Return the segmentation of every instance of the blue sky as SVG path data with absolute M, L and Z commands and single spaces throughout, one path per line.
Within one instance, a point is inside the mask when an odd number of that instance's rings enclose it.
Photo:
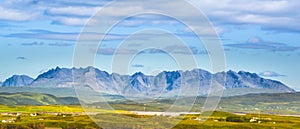
M 300 2 L 296 0 L 225 0 L 221 1 L 205 0 L 187 0 L 203 12 L 211 22 L 220 37 L 225 51 L 226 63 L 226 69 L 238 71 L 242 70 L 257 73 L 264 77 L 281 81 L 294 89 L 300 90 L 300 82 L 298 74 L 300 71 L 300 11 L 297 11 L 300 6 Z M 0 61 L 0 81 L 3 81 L 10 76 L 17 74 L 24 74 L 35 77 L 39 74 L 57 66 L 64 67 L 72 67 L 73 56 L 77 38 L 85 26 L 84 26 L 91 17 L 111 1 L 107 0 L 89 0 L 81 2 L 75 2 L 71 0 L 55 0 L 50 3 L 45 1 L 29 0 L 1 0 L 0 3 Z M 113 28 L 107 38 L 99 48 L 93 46 L 90 51 L 96 51 L 95 66 L 101 69 L 111 72 L 111 66 L 113 53 L 120 44 L 132 33 L 149 28 L 159 28 L 173 34 L 186 43 L 196 58 L 199 67 L 211 71 L 210 61 L 209 56 L 203 45 L 199 44 L 199 39 L 183 24 L 171 18 L 155 15 L 142 15 L 127 19 Z M 128 66 L 130 74 L 137 71 L 142 71 L 148 74 L 155 74 L 162 70 L 174 70 L 179 69 L 174 59 L 168 54 L 167 54 L 154 49 L 150 50 L 146 50 L 137 55 Z M 134 1 L 122 1 L 125 6 L 112 9 L 107 15 L 113 16 L 119 12 L 129 13 L 142 11 L 144 8 L 131 6 Z M 180 10 L 180 6 L 170 2 L 170 10 L 175 8 L 181 16 L 186 16 L 192 21 L 197 22 L 192 13 L 186 10 Z M 180 54 L 184 58 L 192 54 L 184 52 L 182 46 L 174 45 L 166 49 L 178 50 L 176 54 Z M 174 38 L 169 40 L 161 34 L 159 40 L 154 42 L 163 44 L 167 42 L 176 42 Z M 136 41 L 144 38 L 140 35 L 140 39 L 128 40 L 131 44 L 128 48 L 135 48 L 141 43 Z M 91 32 L 87 34 L 88 40 L 96 40 L 100 34 Z M 146 6 L 158 9 L 163 8 L 154 2 Z M 120 54 L 129 54 L 131 51 L 123 49 Z M 209 36 L 210 32 L 202 31 Z M 198 27 L 203 30 L 207 29 Z M 151 35 L 155 37 L 159 35 Z

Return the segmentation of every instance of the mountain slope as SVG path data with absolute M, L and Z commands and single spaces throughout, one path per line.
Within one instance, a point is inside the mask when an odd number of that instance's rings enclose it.
M 21 86 L 27 86 L 31 84 L 34 80 L 34 79 L 28 76 L 24 75 L 15 75 L 5 80 L 2 84 L 2 86 L 12 86 L 16 87 Z
M 229 71 L 225 73 L 224 72 L 220 73 L 217 73 L 216 76 L 218 76 L 221 74 L 225 74 L 226 76 L 225 88 L 227 89 L 244 88 L 254 88 L 269 89 L 281 91 L 290 92 L 295 92 L 295 91 L 282 83 L 278 81 L 267 79 L 260 77 L 255 73 L 246 72 L 244 71 L 240 71 L 237 73 L 233 71 Z M 221 80 L 216 80 L 219 82 L 221 82 Z
M 66 105 L 75 104 L 79 104 L 79 102 L 77 98 L 71 97 L 57 97 L 52 95 L 46 94 L 34 93 L 25 92 L 21 93 L 0 93 L 0 104 L 7 105 Z
M 56 67 L 55 69 L 52 69 L 38 76 L 31 84 L 31 86 L 48 87 L 63 87 L 65 86 L 70 87 L 71 85 L 72 84 L 67 85 L 70 81 L 70 83 L 73 82 L 72 71 L 72 69 L 69 69 Z

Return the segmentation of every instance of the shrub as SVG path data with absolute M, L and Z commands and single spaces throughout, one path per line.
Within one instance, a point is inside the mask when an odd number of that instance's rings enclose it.
M 237 116 L 228 116 L 226 119 L 227 122 L 249 122 L 249 119 L 245 117 Z

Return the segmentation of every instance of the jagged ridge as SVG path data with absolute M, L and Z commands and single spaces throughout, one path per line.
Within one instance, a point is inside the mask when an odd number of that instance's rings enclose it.
M 46 72 L 40 75 L 34 80 L 25 76 L 14 76 L 3 83 L 3 86 L 23 86 L 46 87 L 70 87 L 77 86 L 88 87 L 98 91 L 110 94 L 132 95 L 137 94 L 141 94 L 152 95 L 160 93 L 167 93 L 178 92 L 182 88 L 186 88 L 195 87 L 195 89 L 199 88 L 199 94 L 206 94 L 210 87 L 211 81 L 215 81 L 221 84 L 224 84 L 225 89 L 249 88 L 268 89 L 275 90 L 281 92 L 294 92 L 296 91 L 278 81 L 263 78 L 258 76 L 257 74 L 243 71 L 238 72 L 230 71 L 213 74 L 207 71 L 200 69 L 196 69 L 189 71 L 164 71 L 155 76 L 149 76 L 139 72 L 132 75 L 121 75 L 116 73 L 110 74 L 93 67 L 81 68 L 74 68 L 70 69 L 57 67 Z M 27 81 L 19 81 L 20 78 Z

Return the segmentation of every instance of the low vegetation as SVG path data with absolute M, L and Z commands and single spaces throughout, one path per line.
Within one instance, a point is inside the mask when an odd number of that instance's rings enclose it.
M 73 104 L 77 105 L 79 104 L 79 100 L 77 98 L 73 97 L 58 97 L 48 94 L 35 93 L 27 92 L 23 92 L 19 93 L 0 93 L 0 104 L 9 105 L 57 105 L 55 104 L 62 105 L 73 105 Z
M 1 120 L 0 127 L 2 129 L 37 129 L 52 128 L 71 129 L 75 128 L 82 129 L 100 129 L 102 125 L 106 124 L 106 128 L 109 123 L 112 127 L 129 128 L 153 128 L 154 125 L 157 128 L 163 128 L 163 126 L 158 125 L 152 123 L 154 121 L 146 121 L 142 124 L 133 123 L 119 123 L 115 121 L 116 117 L 116 113 L 121 114 L 129 118 L 146 119 L 153 117 L 153 116 L 130 114 L 127 112 L 116 112 L 107 111 L 102 114 L 98 114 L 102 117 L 100 117 L 96 114 L 92 116 L 93 119 L 86 115 L 84 113 L 83 109 L 79 106 L 2 106 L 0 107 L 1 111 L 0 120 Z M 219 111 L 215 111 L 209 118 L 199 115 L 188 115 L 171 117 L 167 116 L 160 116 L 155 119 L 161 119 L 154 122 L 167 122 L 164 124 L 172 124 L 172 119 L 177 119 L 183 120 L 172 128 L 177 129 L 187 129 L 185 128 L 194 129 L 192 128 L 199 129 L 226 129 L 243 128 L 247 129 L 258 128 L 267 129 L 274 128 L 278 129 L 293 128 L 300 128 L 300 117 L 282 116 L 259 114 L 243 114 L 238 115 L 226 112 Z M 204 111 L 204 114 L 207 113 L 212 114 Z M 143 126 L 145 125 L 152 125 L 150 126 Z
M 46 94 L 30 93 L 6 93 L 0 94 L 0 103 L 4 102 L 4 105 L 0 105 L 0 129 L 49 129 L 53 128 L 64 129 L 72 129 L 76 128 L 81 129 L 100 129 L 102 125 L 106 127 L 129 128 L 165 128 L 158 123 L 163 123 L 163 125 L 175 125 L 174 129 L 229 129 L 251 129 L 255 128 L 264 129 L 270 129 L 274 128 L 278 129 L 293 128 L 300 128 L 300 117 L 296 117 L 300 112 L 299 93 L 295 94 L 269 94 L 249 95 L 234 97 L 223 98 L 216 112 L 204 112 L 200 115 L 161 116 L 158 116 L 151 120 L 155 116 L 145 115 L 139 115 L 129 112 L 132 111 L 164 111 L 171 106 L 174 100 L 170 99 L 159 99 L 147 104 L 141 104 L 131 101 L 120 101 L 110 102 L 110 105 L 116 110 L 105 110 L 101 108 L 103 103 L 95 103 L 86 105 L 84 110 L 79 103 L 79 101 L 71 97 L 61 98 Z M 194 112 L 200 112 L 201 107 L 205 101 L 205 97 L 198 97 L 192 110 Z M 143 123 L 135 123 L 134 121 L 125 123 L 116 121 L 126 120 L 128 118 L 142 119 Z M 296 115 L 294 116 L 280 116 L 280 114 L 285 114 Z M 176 120 L 180 120 L 178 124 L 174 123 Z M 183 107 L 178 106 L 177 109 L 181 109 Z M 212 116 L 207 117 L 208 113 Z M 23 98 L 21 104 L 20 98 Z M 123 117 L 117 117 L 121 114 Z M 91 117 L 85 114 L 88 113 Z M 179 98 L 184 99 L 188 98 Z

